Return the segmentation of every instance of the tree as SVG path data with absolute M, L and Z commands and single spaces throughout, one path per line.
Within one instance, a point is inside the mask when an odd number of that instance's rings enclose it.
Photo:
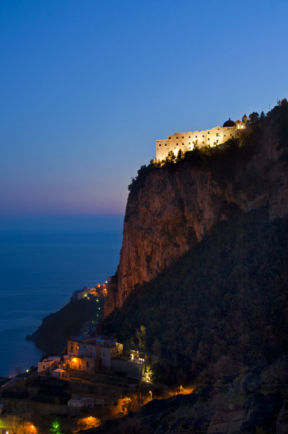
M 168 163 L 176 163 L 176 157 L 173 151 L 170 151 L 167 156 L 165 161 Z
M 155 338 L 152 345 L 152 351 L 153 355 L 157 357 L 158 358 L 162 357 L 161 356 L 161 344 L 158 338 L 156 336 Z
M 184 157 L 184 154 L 181 149 L 180 149 L 178 153 L 176 161 L 177 163 L 181 161 Z
M 136 330 L 136 335 L 138 342 L 138 347 L 140 350 L 144 350 L 146 346 L 146 329 L 144 325 L 140 325 L 140 328 Z
M 256 112 L 254 112 L 250 114 L 249 117 L 249 121 L 248 121 L 250 125 L 255 124 L 258 122 L 259 118 L 259 114 Z
M 58 420 L 54 420 L 51 425 L 50 430 L 51 433 L 58 434 L 63 434 L 62 429 L 61 431 L 61 426 Z

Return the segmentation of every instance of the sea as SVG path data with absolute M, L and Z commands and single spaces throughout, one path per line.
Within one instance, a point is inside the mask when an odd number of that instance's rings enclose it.
M 122 239 L 123 215 L 109 216 L 18 216 L 0 218 L 0 377 L 12 376 L 36 365 L 43 354 L 35 347 L 34 343 L 24 338 L 34 332 L 47 314 L 57 311 L 68 302 L 74 292 L 86 286 L 91 287 L 102 282 L 115 273 L 118 264 Z

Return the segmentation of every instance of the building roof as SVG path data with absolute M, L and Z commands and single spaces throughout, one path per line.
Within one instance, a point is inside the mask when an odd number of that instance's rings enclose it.
M 49 357 L 45 357 L 42 361 L 58 361 L 60 360 L 60 356 L 47 356 Z
M 71 337 L 67 340 L 72 341 L 82 344 L 96 344 L 107 347 L 114 347 L 117 342 L 116 340 L 112 339 L 106 339 L 99 336 L 92 337 L 92 336 L 85 334 L 87 335 L 82 335 Z
M 79 343 L 83 343 L 84 342 L 88 339 L 93 339 L 92 337 L 86 334 L 84 335 L 74 336 L 69 338 L 68 340 L 70 341 L 74 341 Z

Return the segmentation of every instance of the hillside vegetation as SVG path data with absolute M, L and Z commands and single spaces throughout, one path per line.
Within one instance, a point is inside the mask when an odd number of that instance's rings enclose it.
M 134 288 L 121 309 L 117 309 L 101 323 L 99 330 L 103 333 L 111 334 L 150 354 L 154 380 L 168 384 L 179 384 L 192 381 L 209 382 L 226 375 L 236 376 L 243 368 L 267 365 L 287 354 L 288 334 L 288 304 L 287 293 L 288 285 L 287 218 L 271 219 L 271 210 L 263 202 L 261 206 L 245 214 L 237 205 L 230 216 L 227 212 L 225 221 L 215 224 L 202 240 L 152 280 Z M 177 160 L 166 161 L 164 167 L 158 167 L 155 163 L 142 167 L 130 186 L 130 196 L 141 197 L 141 191 L 153 171 L 170 171 L 172 180 L 174 171 L 180 172 L 182 167 L 205 167 L 217 179 L 218 185 L 229 183 L 233 186 L 233 191 L 245 192 L 247 198 L 260 197 L 265 191 L 266 180 L 261 170 L 260 174 L 249 172 L 243 177 L 238 175 L 245 172 L 246 163 L 259 154 L 264 143 L 281 156 L 274 157 L 279 167 L 285 165 L 288 159 L 288 102 L 284 99 L 266 115 L 254 113 L 250 115 L 247 129 L 237 140 L 233 139 L 215 148 L 195 149 Z
M 73 296 L 66 305 L 58 311 L 48 315 L 48 316 L 43 319 L 42 323 L 32 335 L 27 336 L 26 340 L 32 340 L 40 350 L 46 353 L 58 353 L 64 350 L 69 337 L 79 334 L 85 323 L 94 322 L 98 321 L 97 316 L 99 312 L 99 304 L 95 302 L 95 298 L 93 296 L 91 299 L 85 298 L 79 300 Z
M 288 264 L 287 237 L 288 220 L 284 219 L 271 222 L 267 221 L 266 209 L 260 209 L 256 212 L 241 215 L 230 223 L 224 223 L 215 228 L 202 242 L 194 247 L 171 267 L 152 281 L 139 287 L 129 296 L 121 310 L 117 310 L 102 323 L 102 332 L 109 334 L 116 334 L 120 340 L 125 340 L 157 357 L 157 361 L 153 363 L 154 380 L 170 384 L 179 384 L 191 381 L 208 382 L 222 375 L 236 375 L 245 366 L 266 365 L 287 353 L 288 335 L 288 313 L 287 282 Z

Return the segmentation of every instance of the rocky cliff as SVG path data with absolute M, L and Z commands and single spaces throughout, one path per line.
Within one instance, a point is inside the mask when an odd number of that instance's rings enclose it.
M 285 216 L 288 212 L 287 130 L 288 120 L 288 104 L 286 99 L 265 116 L 259 117 L 251 123 L 240 140 L 228 142 L 217 149 L 187 153 L 185 158 L 177 163 L 167 163 L 163 168 L 151 166 L 139 172 L 139 176 L 131 185 L 125 216 L 123 240 L 120 262 L 105 308 L 105 315 L 110 314 L 117 307 L 121 307 L 127 297 L 137 285 L 151 280 L 168 267 L 197 243 L 219 222 L 232 219 L 236 214 L 245 213 L 262 206 L 268 208 L 270 220 Z

